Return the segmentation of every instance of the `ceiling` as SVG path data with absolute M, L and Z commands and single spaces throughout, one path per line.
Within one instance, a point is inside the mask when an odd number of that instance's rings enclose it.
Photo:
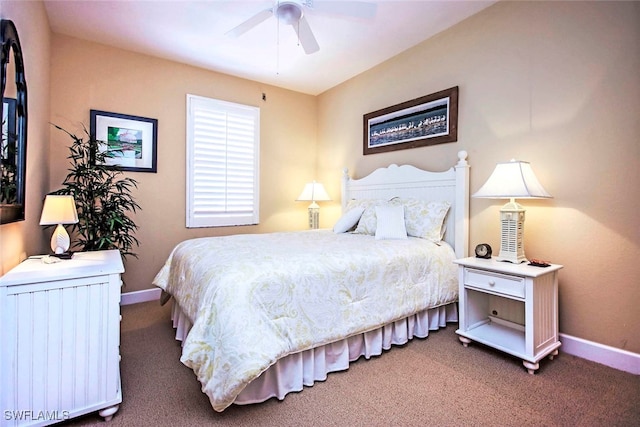
M 384 0 L 367 2 L 375 4 L 375 14 L 372 18 L 344 16 L 334 11 L 343 9 L 351 2 L 324 0 L 312 0 L 314 9 L 304 6 L 304 15 L 320 47 L 318 52 L 307 55 L 300 45 L 294 28 L 281 22 L 273 15 L 237 38 L 230 37 L 224 34 L 263 10 L 271 9 L 276 2 L 267 0 L 150 1 L 134 0 L 105 1 L 95 0 L 45 0 L 45 6 L 53 32 L 171 60 L 308 94 L 317 95 L 390 58 L 493 4 L 496 0 L 450 1 L 415 0 L 411 1 Z M 336 10 L 322 13 L 323 7 Z

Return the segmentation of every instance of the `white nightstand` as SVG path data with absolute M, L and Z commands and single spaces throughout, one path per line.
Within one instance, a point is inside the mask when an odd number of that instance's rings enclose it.
M 28 259 L 0 278 L 0 409 L 3 417 L 2 426 L 46 425 L 96 411 L 107 420 L 111 419 L 122 401 L 119 364 L 121 274 L 124 270 L 119 250 L 76 253 L 72 259 L 49 264 L 40 259 Z
M 558 339 L 558 271 L 564 266 L 553 264 L 547 267 L 537 267 L 526 264 L 515 264 L 488 259 L 470 257 L 454 261 L 459 267 L 459 328 L 456 332 L 465 347 L 472 341 L 482 343 L 520 358 L 531 375 L 539 368 L 538 362 L 547 355 L 552 359 L 557 353 L 561 343 Z

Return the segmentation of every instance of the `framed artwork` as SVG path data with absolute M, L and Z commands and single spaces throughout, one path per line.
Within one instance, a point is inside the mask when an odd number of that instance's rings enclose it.
M 444 90 L 363 115 L 363 155 L 420 147 L 457 141 L 458 97 L 458 86 Z
M 108 167 L 116 167 L 123 171 L 146 172 L 157 173 L 157 119 L 153 119 L 135 116 L 95 110 L 90 110 L 90 133 L 92 138 L 106 143 L 101 145 L 101 150 L 110 151 L 110 157 L 106 158 L 104 165 Z

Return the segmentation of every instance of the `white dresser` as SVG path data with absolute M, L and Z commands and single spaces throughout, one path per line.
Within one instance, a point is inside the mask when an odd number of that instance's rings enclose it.
M 40 259 L 28 259 L 0 278 L 0 426 L 47 425 L 95 411 L 109 421 L 122 401 L 119 364 L 121 274 L 124 270 L 119 250 L 76 253 L 72 259 L 49 264 Z

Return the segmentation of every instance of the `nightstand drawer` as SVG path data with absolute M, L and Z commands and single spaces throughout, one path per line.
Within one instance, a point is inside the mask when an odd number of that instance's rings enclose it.
M 489 271 L 485 271 L 469 268 L 465 268 L 464 281 L 464 285 L 475 288 L 489 291 L 524 299 L 525 297 L 525 280 L 521 277 L 502 274 Z

